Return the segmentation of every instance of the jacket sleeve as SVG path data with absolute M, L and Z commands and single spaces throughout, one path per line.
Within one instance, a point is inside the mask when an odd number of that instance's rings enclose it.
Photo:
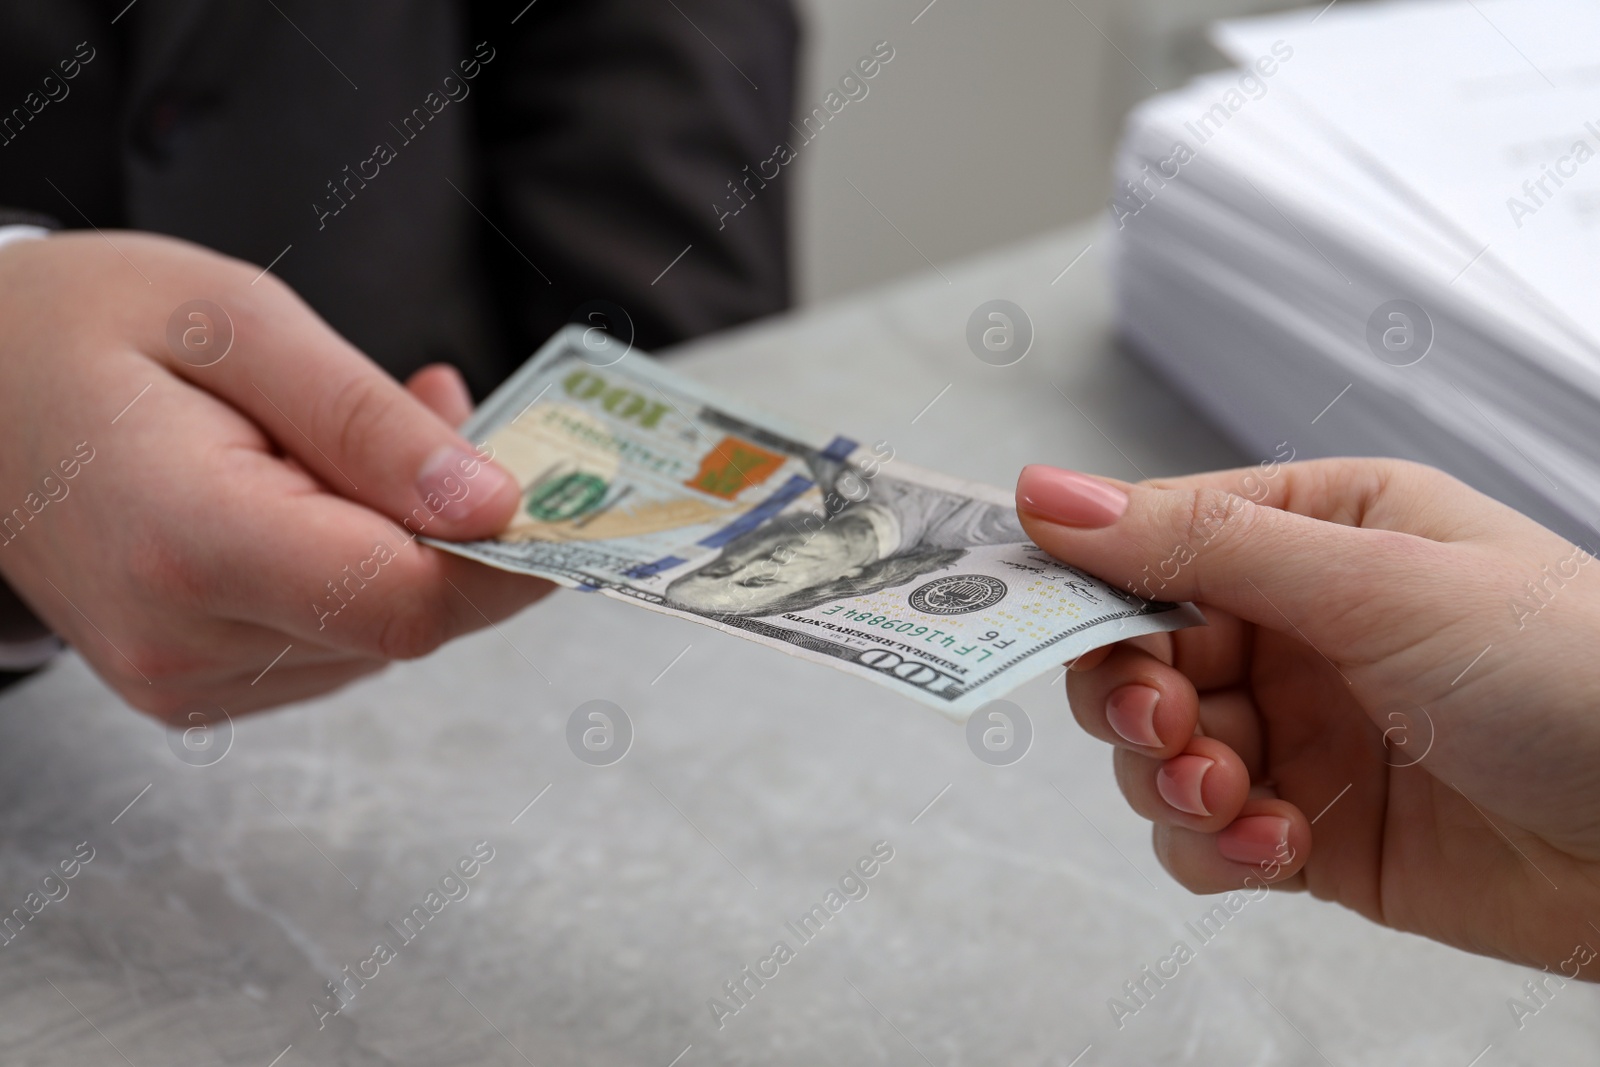
M 779 145 L 788 141 L 799 30 L 788 0 L 541 0 L 524 9 L 508 35 L 500 4 L 493 23 L 476 25 L 473 40 L 488 42 L 478 117 L 485 154 L 480 182 L 486 218 L 504 232 L 484 231 L 484 246 L 512 335 L 529 351 L 591 300 L 618 304 L 632 320 L 638 346 L 652 349 L 783 309 L 789 301 L 788 191 L 795 178 L 773 161 Z
M 0 578 L 0 691 L 51 660 L 65 647 L 21 600 L 4 581 Z
M 50 661 L 63 648 L 62 644 L 15 593 L 4 579 L 0 577 L 0 690 L 4 689 L 28 673 Z M 34 213 L 0 207 L 0 247 L 14 239 L 27 239 L 59 227 L 54 219 Z M 0 530 L 0 538 L 10 537 L 9 532 Z

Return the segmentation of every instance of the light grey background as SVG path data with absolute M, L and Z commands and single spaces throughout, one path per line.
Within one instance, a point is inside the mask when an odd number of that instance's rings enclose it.
M 1174 89 L 1198 71 L 1221 64 L 1204 37 L 1204 25 L 1219 16 L 1302 6 L 1280 0 L 933 0 L 796 0 L 808 33 L 796 109 L 807 114 L 877 41 L 888 40 L 896 56 L 871 83 L 867 97 L 849 104 L 800 155 L 793 169 L 797 247 L 797 300 L 811 303 L 1003 244 L 1059 226 L 1099 210 L 1108 196 L 1110 160 L 1124 113 L 1155 88 Z
M 1038 731 L 1028 757 L 1003 769 L 974 760 L 960 729 L 892 693 L 685 622 L 570 593 L 327 699 L 242 722 L 227 757 L 211 768 L 186 766 L 156 726 L 131 714 L 72 655 L 0 698 L 0 902 L 13 907 L 80 840 L 98 851 L 70 891 L 0 954 L 0 1063 L 25 1067 L 223 1063 L 229 1067 L 423 1067 L 1012 1064 L 1051 1067 L 1162 1063 L 1453 1067 L 1591 1062 L 1600 1040 L 1600 988 L 1569 986 L 1520 1030 L 1507 1007 L 1534 972 L 1386 931 L 1301 894 L 1253 902 L 1120 1030 L 1106 1003 L 1213 905 L 1173 885 L 1150 855 L 1147 827 L 1117 795 L 1106 749 L 1074 726 L 1054 678 L 1015 691 Z M 894 443 L 909 461 L 1003 485 L 1023 462 L 1051 462 L 1128 478 L 1242 462 L 1181 400 L 1112 344 L 1105 252 L 1093 228 L 1064 229 L 957 266 L 952 260 L 1097 209 L 1117 114 L 1140 93 L 1135 66 L 1164 86 L 1193 61 L 1193 34 L 1153 31 L 1122 60 L 1073 5 L 1114 36 L 1125 31 L 1103 9 L 1157 30 L 1176 2 L 1060 0 L 1059 5 L 940 0 L 911 28 L 921 4 L 803 0 L 820 20 L 810 64 L 832 77 L 887 36 L 899 53 L 866 100 L 829 129 L 799 171 L 805 296 L 813 300 L 909 271 L 923 275 L 865 296 L 709 338 L 678 354 L 677 369 L 807 423 Z M 342 1015 L 320 1030 L 310 1001 L 479 838 L 497 849 L 466 899 L 450 905 Z M 855 903 L 723 1029 L 705 1004 L 880 838 L 896 850 L 864 900 Z M 562 738 L 571 710 L 592 699 L 616 700 L 638 727 L 633 750 L 612 768 L 583 766 Z M 1033 317 L 1035 348 L 1014 367 L 990 367 L 972 356 L 963 333 L 970 310 L 993 298 L 1013 300 Z M 942 279 L 843 179 L 854 181 L 949 276 Z
M 1149 848 L 1149 828 L 1116 791 L 1108 748 L 1074 725 L 1057 679 L 1044 676 L 1008 694 L 1035 726 L 1031 752 L 1008 768 L 980 763 L 956 724 L 887 690 L 704 627 L 568 591 L 501 624 L 320 700 L 240 722 L 225 759 L 207 768 L 180 762 L 157 725 L 130 712 L 71 655 L 0 697 L 0 905 L 14 908 L 79 841 L 97 850 L 69 891 L 0 950 L 0 1063 L 7 1067 L 1074 1067 L 1261 1065 L 1276 1067 L 1539 1067 L 1594 1062 L 1600 1043 L 1600 987 L 1569 985 L 1520 1029 L 1507 1005 L 1537 973 L 1389 931 L 1305 894 L 1268 894 L 1203 941 L 1187 929 L 1219 902 L 1190 895 L 1162 873 Z M 1097 233 L 1069 228 L 853 299 L 701 340 L 677 352 L 673 369 L 806 423 L 893 444 L 900 459 L 1002 486 L 1029 460 L 1118 474 L 1220 467 L 1245 460 L 1111 340 L 1105 250 L 1098 244 L 1062 274 Z M 450 904 L 323 1029 L 310 1003 L 343 968 L 367 957 L 394 921 L 479 839 L 497 851 L 463 900 Z M 880 839 L 895 850 L 890 864 L 723 1027 L 706 1005 Z M 1036 330 L 1033 351 L 1009 368 L 980 363 L 964 339 L 970 309 L 996 297 L 1026 308 Z M 596 698 L 616 702 L 636 727 L 631 751 L 609 768 L 579 763 L 563 737 L 572 710 Z M 1113 1019 L 1107 1002 L 1184 938 L 1197 956 L 1131 1018 Z M 1319 830 L 1348 817 L 1347 800 L 1322 814 Z

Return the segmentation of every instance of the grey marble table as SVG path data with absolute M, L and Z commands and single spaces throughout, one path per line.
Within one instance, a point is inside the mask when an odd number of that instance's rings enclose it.
M 1477 1064 L 1593 1062 L 1600 1043 L 1600 995 L 1568 986 L 1519 1030 L 1507 1005 L 1532 973 L 1387 932 L 1307 897 L 1274 895 L 1243 908 L 1202 944 L 1189 929 L 1213 904 L 1172 886 L 1149 854 L 1147 828 L 1119 802 L 1105 749 L 1078 732 L 1050 677 L 1016 692 L 1038 731 L 1031 753 L 1010 768 L 977 761 L 958 727 L 894 694 L 699 627 L 578 594 L 559 594 L 516 619 L 327 699 L 241 722 L 196 766 L 177 757 L 171 735 L 127 710 L 73 657 L 0 699 L 0 908 L 20 907 L 83 842 L 94 856 L 0 951 L 0 1064 L 11 1065 L 364 1065 L 1049 1064 Z M 1052 462 L 1127 477 L 1245 462 L 1110 340 L 1102 247 L 1094 230 L 1068 230 L 875 293 L 694 344 L 676 354 L 678 368 L 792 417 L 865 439 L 888 438 L 909 461 L 1006 486 L 1026 461 Z M 981 364 L 964 340 L 968 314 L 991 297 L 1016 301 L 1036 325 L 1032 352 L 1010 368 Z M 591 698 L 615 701 L 634 723 L 633 748 L 611 767 L 580 763 L 564 741 L 569 714 Z M 809 942 L 789 929 L 880 841 L 893 856 Z M 1196 956 L 1118 1027 L 1107 1005 L 1182 938 Z M 738 1005 L 724 990 L 783 940 L 794 955 Z M 464 882 L 445 877 L 475 847 L 494 856 Z M 330 1001 L 325 982 L 368 974 Z M 421 903 L 426 925 L 398 926 Z

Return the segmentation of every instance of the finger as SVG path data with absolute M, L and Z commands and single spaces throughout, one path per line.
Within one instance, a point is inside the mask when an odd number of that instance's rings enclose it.
M 277 594 L 270 605 L 269 620 L 299 632 L 302 636 L 354 654 L 393 659 L 412 659 L 428 654 L 452 639 L 502 621 L 550 592 L 554 585 L 545 580 L 501 571 L 418 543 L 391 526 L 384 533 L 375 533 L 364 556 L 353 550 L 342 568 L 298 602 Z M 290 579 L 306 584 L 304 574 L 295 573 Z
M 1111 653 L 1117 647 L 1116 643 L 1092 649 L 1076 658 L 1068 664 L 1070 685 L 1070 673 L 1091 671 L 1098 667 Z
M 406 381 L 406 389 L 450 426 L 458 427 L 470 417 L 473 407 L 471 394 L 459 371 L 452 364 L 436 363 L 421 368 Z
M 1144 634 L 1114 642 L 1086 652 L 1068 664 L 1069 670 L 1089 670 L 1099 665 L 1113 649 L 1124 646 L 1141 649 L 1164 663 L 1171 663 L 1173 659 L 1172 634 L 1167 633 Z
M 1205 612 L 1207 625 L 1191 627 L 1161 636 L 1170 637 L 1173 651 L 1169 661 L 1202 693 L 1212 690 L 1241 685 L 1248 681 L 1254 635 L 1250 626 L 1232 614 L 1209 604 Z
M 247 681 L 279 669 L 329 665 L 350 661 L 352 653 L 306 638 L 248 623 L 211 616 L 198 620 L 187 614 L 180 617 L 146 616 L 146 626 L 163 634 L 163 654 L 148 659 L 145 672 L 158 690 L 182 691 L 225 684 L 243 674 Z
M 362 564 L 361 571 L 375 576 L 362 584 L 362 573 L 346 574 L 329 593 L 314 604 L 315 634 L 333 645 L 356 653 L 408 660 L 426 655 L 453 639 L 500 622 L 549 593 L 555 586 L 543 579 L 509 573 L 411 541 L 401 540 L 396 533 L 389 539 L 398 549 L 389 561 Z
M 1251 467 L 1152 480 L 1143 483 L 1153 488 L 1186 491 L 1216 489 L 1249 499 L 1258 505 L 1352 527 L 1408 533 L 1444 542 L 1497 535 L 1525 526 L 1531 521 L 1434 467 L 1405 461 L 1373 458 L 1337 458 Z
M 488 537 L 504 526 L 515 509 L 521 491 L 511 475 L 479 453 L 444 420 L 330 328 L 284 285 L 267 276 L 253 289 L 238 279 L 220 281 L 218 299 L 230 316 L 234 343 L 222 358 L 200 367 L 179 358 L 158 343 L 150 353 L 185 378 L 250 416 L 268 435 L 333 491 L 374 508 L 413 531 L 450 540 Z
M 184 728 L 212 724 L 328 694 L 353 682 L 381 671 L 389 665 L 386 661 L 347 658 L 338 662 L 276 669 L 257 679 L 242 674 L 214 684 L 189 688 L 180 693 L 144 693 L 132 688 L 127 693 L 128 702 L 138 710 L 173 728 Z
M 1299 874 L 1311 856 L 1311 828 L 1303 813 L 1291 803 L 1275 798 L 1252 798 L 1243 805 L 1235 819 L 1219 833 L 1206 833 L 1175 825 L 1157 825 L 1152 836 L 1158 861 L 1183 886 L 1196 894 L 1212 894 L 1271 885 L 1281 888 L 1296 888 L 1302 881 Z
M 280 673 L 275 669 L 264 676 L 253 679 L 237 678 L 232 685 L 220 686 L 214 696 L 236 716 L 267 710 L 328 695 L 357 681 L 384 671 L 390 665 L 388 661 L 368 658 L 348 658 L 341 662 L 293 668 Z
M 1195 733 L 1198 700 L 1193 686 L 1183 674 L 1143 650 L 1126 644 L 1113 647 L 1100 666 L 1091 670 L 1067 673 L 1067 694 L 1074 716 L 1086 732 L 1103 741 L 1154 758 L 1168 758 L 1181 752 Z
M 1198 713 L 1198 729 L 1201 734 L 1225 745 L 1237 756 L 1246 769 L 1251 783 L 1260 783 L 1266 772 L 1266 737 L 1265 724 L 1250 694 L 1244 688 L 1231 688 L 1200 694 Z
M 155 578 L 166 588 L 182 587 L 196 610 L 285 633 L 290 641 L 302 640 L 356 655 L 378 658 L 415 658 L 453 638 L 505 618 L 550 591 L 550 582 L 495 570 L 422 544 L 401 527 L 359 504 L 319 491 L 270 456 L 244 450 L 228 458 L 221 476 L 208 479 L 214 490 L 203 498 L 175 493 L 171 503 L 176 527 L 200 531 L 192 551 L 181 552 L 180 576 Z
M 1237 755 L 1224 744 L 1208 737 L 1191 737 L 1179 755 L 1165 760 L 1149 757 L 1124 748 L 1114 752 L 1113 764 L 1119 787 L 1135 812 L 1148 820 L 1212 833 L 1229 824 L 1248 798 L 1250 783 L 1249 772 Z
M 1361 529 L 1257 504 L 1217 488 L 1162 489 L 1105 480 L 1036 465 L 1023 470 L 1017 492 L 1019 517 L 1032 540 L 1048 553 L 1144 596 L 1166 600 L 1189 600 L 1217 606 L 1249 622 L 1298 635 L 1337 656 L 1349 640 L 1369 633 L 1359 620 L 1386 613 L 1393 602 L 1422 606 L 1439 595 L 1440 581 L 1453 571 L 1453 559 L 1442 545 L 1419 536 L 1390 531 Z M 1355 476 L 1343 484 L 1329 481 L 1322 507 L 1329 512 L 1364 509 L 1363 500 L 1379 490 L 1374 483 Z M 1296 467 L 1283 467 L 1282 480 L 1294 481 Z

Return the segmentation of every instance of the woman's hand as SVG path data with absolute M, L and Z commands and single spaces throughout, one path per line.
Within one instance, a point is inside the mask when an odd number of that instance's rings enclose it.
M 495 571 L 415 542 L 416 532 L 456 540 L 490 536 L 508 521 L 521 492 L 510 474 L 478 457 L 452 427 L 469 405 L 458 378 L 435 367 L 418 374 L 409 392 L 336 334 L 277 278 L 180 240 L 133 234 L 61 234 L 0 248 L 0 252 L 0 576 L 131 705 L 177 724 L 311 697 L 508 615 L 551 589 L 549 583 Z
M 1263 881 L 1338 901 L 1374 921 L 1473 951 L 1592 980 L 1599 978 L 1600 840 L 1600 567 L 1587 552 L 1434 469 L 1401 462 L 1351 459 L 1268 466 L 1132 485 L 1039 466 L 1024 469 L 1017 488 L 1018 512 L 1032 539 L 1050 554 L 1143 596 L 1199 603 L 1210 625 L 1101 649 L 1075 664 L 1066 684 L 1074 715 L 1087 732 L 1115 746 L 1115 777 L 1132 808 L 1153 823 L 1155 852 L 1171 875 L 1195 892 L 1216 893 Z

